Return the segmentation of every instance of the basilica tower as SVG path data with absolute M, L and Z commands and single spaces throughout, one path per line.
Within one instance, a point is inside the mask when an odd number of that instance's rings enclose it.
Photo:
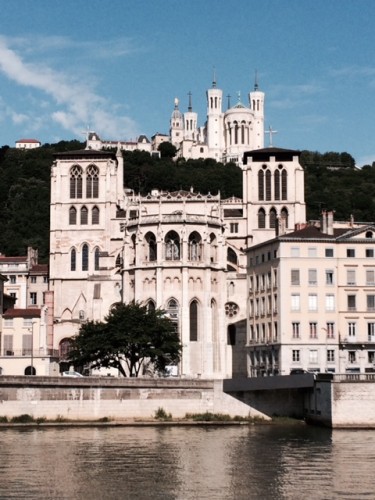
M 207 90 L 206 94 L 207 96 L 207 113 L 206 136 L 209 156 L 219 161 L 221 161 L 222 152 L 224 145 L 222 105 L 222 90 L 216 87 L 216 78 L 214 75 L 214 78 L 211 89 Z
M 258 80 L 256 76 L 254 88 L 254 91 L 250 92 L 249 97 L 250 108 L 252 109 L 254 122 L 253 124 L 252 145 L 252 149 L 260 149 L 264 147 L 264 102 L 265 94 L 259 90 Z

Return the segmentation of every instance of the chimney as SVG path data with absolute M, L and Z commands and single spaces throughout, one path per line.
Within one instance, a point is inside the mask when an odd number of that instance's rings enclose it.
M 327 212 L 327 234 L 332 235 L 333 235 L 333 227 L 334 211 L 332 210 Z
M 320 227 L 320 231 L 325 234 L 327 233 L 327 213 L 324 209 L 321 214 L 321 220 Z

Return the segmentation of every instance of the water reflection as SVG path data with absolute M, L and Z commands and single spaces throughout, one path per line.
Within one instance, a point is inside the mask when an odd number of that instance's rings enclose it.
M 372 477 L 375 460 L 375 431 L 330 431 L 326 429 L 301 426 L 242 426 L 238 427 L 180 427 L 4 429 L 0 431 L 1 449 L 0 474 L 0 499 L 89 499 L 93 500 L 112 499 L 161 499 L 166 500 L 225 499 L 351 499 L 374 498 Z

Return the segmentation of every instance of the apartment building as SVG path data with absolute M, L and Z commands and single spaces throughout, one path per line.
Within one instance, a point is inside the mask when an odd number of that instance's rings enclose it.
M 248 376 L 284 375 L 303 370 L 314 372 L 363 373 L 375 370 L 375 226 L 370 224 L 334 223 L 332 212 L 323 212 L 321 223 L 300 225 L 293 233 L 279 235 L 248 250 L 248 357 Z

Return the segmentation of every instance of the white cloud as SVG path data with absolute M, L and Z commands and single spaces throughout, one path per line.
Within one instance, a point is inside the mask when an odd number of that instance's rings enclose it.
M 127 116 L 119 116 L 118 112 L 114 113 L 115 107 L 106 99 L 102 97 L 90 87 L 87 83 L 83 84 L 79 81 L 61 71 L 56 71 L 42 63 L 32 62 L 26 62 L 19 56 L 17 52 L 11 49 L 8 42 L 5 38 L 0 38 L 0 71 L 10 80 L 20 85 L 43 92 L 48 97 L 52 100 L 54 107 L 50 114 L 50 118 L 67 130 L 75 134 L 80 134 L 83 128 L 89 125 L 91 129 L 103 134 L 104 138 L 111 138 L 133 136 L 137 135 L 135 122 Z M 45 98 L 42 104 L 45 108 Z

